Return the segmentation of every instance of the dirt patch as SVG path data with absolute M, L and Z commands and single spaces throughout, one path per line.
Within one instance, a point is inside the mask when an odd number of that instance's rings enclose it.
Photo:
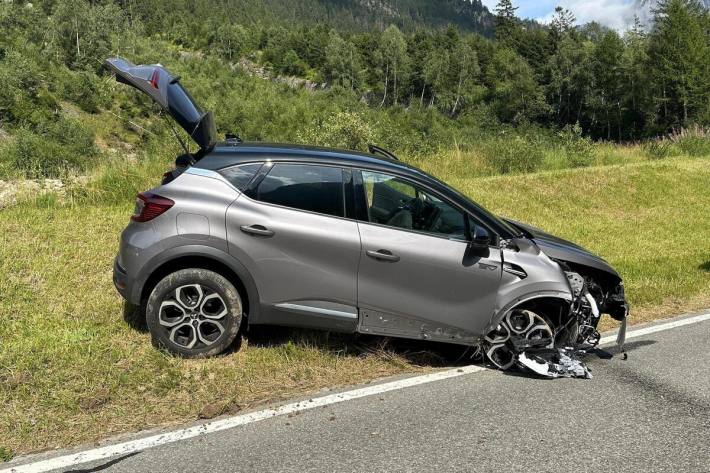
M 84 176 L 80 176 L 69 180 L 72 182 L 66 182 L 60 179 L 28 179 L 6 180 L 0 180 L 0 209 L 7 208 L 15 205 L 21 200 L 34 198 L 47 193 L 53 193 L 57 195 L 61 198 L 65 196 L 68 184 L 85 183 L 87 178 Z

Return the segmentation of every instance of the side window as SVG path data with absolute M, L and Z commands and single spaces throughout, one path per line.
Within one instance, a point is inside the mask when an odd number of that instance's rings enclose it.
M 417 186 L 393 176 L 381 173 L 366 171 L 362 171 L 363 182 L 366 195 L 369 222 L 405 229 L 418 231 L 462 239 L 466 239 L 466 218 L 464 213 L 425 190 Z
M 239 165 L 218 171 L 220 174 L 239 190 L 244 190 L 253 177 L 261 167 L 263 163 L 251 163 L 247 164 Z
M 257 188 L 255 198 L 260 201 L 313 212 L 340 217 L 344 216 L 343 172 L 341 168 L 298 164 L 282 164 L 275 164 Z

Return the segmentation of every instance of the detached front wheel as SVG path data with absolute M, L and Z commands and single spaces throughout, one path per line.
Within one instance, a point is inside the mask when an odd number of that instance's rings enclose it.
M 232 283 L 222 276 L 212 271 L 196 268 L 180 270 L 168 275 L 157 284 L 149 296 L 146 307 L 146 321 L 155 345 L 178 355 L 190 358 L 214 356 L 226 350 L 233 342 L 239 330 L 242 318 L 242 303 L 238 292 Z

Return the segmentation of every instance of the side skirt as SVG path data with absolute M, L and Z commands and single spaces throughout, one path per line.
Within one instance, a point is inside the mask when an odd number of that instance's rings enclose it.
M 433 322 L 414 317 L 391 314 L 369 309 L 360 309 L 360 320 L 356 330 L 364 334 L 368 334 L 426 340 L 465 345 L 478 345 L 480 341 L 480 336 L 448 325 L 432 323 Z

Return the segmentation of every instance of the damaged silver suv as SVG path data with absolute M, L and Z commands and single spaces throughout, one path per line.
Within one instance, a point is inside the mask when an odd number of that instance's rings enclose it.
M 155 344 L 187 357 L 214 356 L 231 346 L 242 324 L 274 324 L 436 341 L 479 347 L 493 365 L 504 370 L 518 364 L 550 376 L 567 375 L 575 363 L 563 363 L 570 350 L 589 349 L 599 343 L 598 322 L 603 313 L 625 323 L 628 311 L 621 278 L 607 262 L 581 247 L 524 224 L 495 216 L 446 184 L 400 161 L 386 151 L 372 145 L 369 153 L 292 145 L 245 143 L 233 138 L 218 143 L 212 113 L 202 111 L 174 77 L 160 65 L 134 65 L 117 57 L 106 62 L 119 81 L 143 91 L 169 113 L 200 147 L 183 173 L 173 173 L 168 183 L 138 195 L 134 215 L 122 235 L 114 270 L 114 284 L 127 302 L 144 307 L 147 323 Z

